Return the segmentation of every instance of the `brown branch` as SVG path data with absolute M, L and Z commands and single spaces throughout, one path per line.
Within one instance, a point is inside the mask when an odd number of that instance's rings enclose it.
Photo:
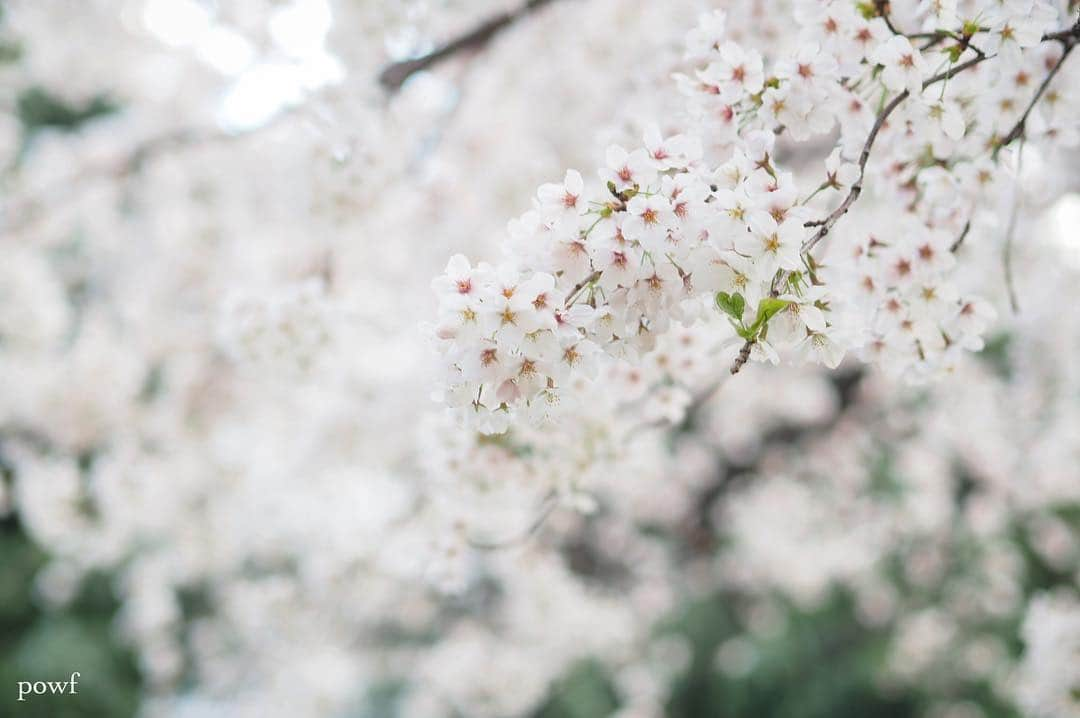
M 886 26 L 894 35 L 905 36 L 905 34 L 899 31 L 892 22 L 890 15 L 890 4 L 889 0 L 874 0 L 874 8 L 879 16 L 882 18 Z
M 1019 119 L 1013 127 L 997 145 L 994 150 L 995 156 L 1004 148 L 1022 136 L 1026 129 L 1026 124 L 1030 114 L 1072 51 L 1076 47 L 1077 39 L 1061 40 L 1066 44 L 1062 55 L 1041 83 L 1034 96 Z M 1076 26 L 1080 28 L 1080 23 Z
M 558 497 L 554 492 L 550 492 L 543 500 L 537 515 L 530 523 L 523 532 L 513 536 L 498 540 L 489 541 L 466 536 L 466 542 L 470 547 L 482 551 L 497 551 L 513 547 L 522 544 L 538 532 L 559 505 Z
M 958 41 L 963 49 L 970 49 L 982 56 L 982 51 L 975 47 L 970 45 L 971 36 L 966 34 L 959 36 L 949 30 L 936 30 L 928 32 L 908 33 L 903 32 L 894 25 L 890 16 L 891 6 L 890 0 L 874 0 L 874 9 L 890 31 L 895 35 L 905 37 L 911 40 L 927 40 L 926 44 L 919 49 L 926 50 L 931 48 L 947 39 L 954 39 Z M 979 28 L 979 31 L 986 31 L 988 28 Z
M 730 371 L 732 375 L 737 374 L 748 361 L 751 353 L 754 342 L 749 340 L 747 340 L 742 347 Z
M 870 157 L 871 151 L 877 137 L 888 118 L 910 95 L 909 90 L 904 90 L 890 101 L 877 117 L 860 154 L 858 164 L 860 175 L 841 204 L 824 220 L 816 233 L 803 243 L 801 250 L 803 254 L 810 252 L 831 230 L 838 220 L 846 214 L 861 194 L 865 175 L 865 169 Z M 925 89 L 939 82 L 945 81 L 985 60 L 988 56 L 978 56 L 924 81 L 922 88 Z
M 451 40 L 432 51 L 422 56 L 392 63 L 386 66 L 378 76 L 379 83 L 391 94 L 399 91 L 406 81 L 414 74 L 428 69 L 461 52 L 480 49 L 486 45 L 497 35 L 518 20 L 554 1 L 552 0 L 529 0 L 516 10 L 503 12 L 488 19 L 469 31 Z
M 1080 17 L 1072 27 L 1052 33 L 1045 34 L 1042 38 L 1042 42 L 1051 41 L 1057 41 L 1069 44 L 1074 44 L 1080 41 Z
M 801 253 L 806 256 L 822 239 L 826 237 L 838 220 L 849 212 L 850 208 L 861 195 L 866 167 L 875 141 L 888 118 L 911 94 L 907 89 L 893 98 L 878 115 L 862 149 L 858 162 L 859 176 L 847 195 L 838 207 L 822 221 L 808 222 L 805 226 L 820 226 L 816 233 L 805 241 L 801 248 Z M 928 79 L 921 84 L 923 89 L 948 79 L 986 60 L 989 56 L 981 54 L 976 57 Z M 748 359 L 753 345 L 756 339 L 746 341 L 731 369 L 731 374 L 737 374 Z M 769 296 L 778 296 L 780 286 L 791 273 L 779 272 L 773 282 Z

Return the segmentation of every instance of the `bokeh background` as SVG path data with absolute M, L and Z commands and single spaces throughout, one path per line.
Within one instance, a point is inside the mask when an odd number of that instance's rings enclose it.
M 504 0 L 0 0 L 0 716 L 534 716 L 546 718 L 706 716 L 983 718 L 1080 715 L 1080 322 L 1080 176 L 1076 155 L 1026 159 L 1014 266 L 1021 311 L 1010 313 L 1001 274 L 1002 227 L 975 222 L 962 259 L 966 280 L 992 298 L 1001 316 L 985 348 L 939 384 L 911 387 L 849 360 L 838 370 L 751 367 L 671 426 L 635 431 L 640 415 L 664 417 L 662 391 L 627 410 L 605 394 L 567 431 L 500 442 L 462 435 L 438 411 L 424 325 L 434 318 L 429 283 L 453 253 L 497 260 L 508 220 L 525 210 L 538 184 L 599 165 L 608 142 L 635 143 L 648 121 L 677 129 L 679 100 L 669 76 L 680 68 L 684 36 L 702 12 L 723 6 L 746 41 L 777 53 L 792 39 L 789 4 L 748 0 L 553 0 L 525 5 Z M 529 477 L 562 470 L 569 455 L 599 501 L 594 514 L 557 510 L 523 540 L 490 552 L 445 541 L 456 529 L 433 491 L 495 522 L 496 534 L 534 519 Z M 690 382 L 707 388 L 728 368 L 706 325 L 675 330 L 648 366 L 679 362 Z M 79 694 L 15 701 L 18 680 L 60 680 L 80 670 Z M 820 165 L 829 145 L 782 151 L 794 171 Z M 464 36 L 463 46 L 427 67 L 398 66 Z M 628 375 L 613 393 L 642 396 Z

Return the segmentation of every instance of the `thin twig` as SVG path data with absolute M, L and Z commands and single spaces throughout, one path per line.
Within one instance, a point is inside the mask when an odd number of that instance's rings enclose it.
M 475 549 L 485 551 L 496 551 L 506 549 L 521 544 L 534 535 L 543 525 L 551 515 L 559 504 L 557 495 L 552 491 L 543 500 L 540 511 L 524 532 L 506 539 L 495 541 L 489 541 L 467 538 L 468 545 Z
M 1019 119 L 1013 127 L 997 145 L 994 151 L 995 155 L 1002 149 L 1023 135 L 1026 129 L 1026 124 L 1030 114 L 1047 89 L 1069 55 L 1076 46 L 1076 41 L 1066 41 L 1064 50 L 1062 55 L 1041 83 L 1034 96 Z
M 1072 27 L 1056 32 L 1044 34 L 1041 41 L 1057 41 L 1065 43 L 1070 43 L 1074 44 L 1080 41 L 1080 17 Z
M 969 219 L 965 224 L 959 236 L 950 247 L 950 253 L 956 253 L 962 245 L 969 233 L 971 228 L 971 220 Z
M 1013 247 L 1019 213 L 1021 197 L 1021 188 L 1020 177 L 1022 166 L 1024 142 L 1022 138 L 1018 149 L 1017 166 L 1017 182 L 1014 193 L 1013 203 L 1007 228 L 1003 256 L 1003 265 L 1005 282 L 1011 308 L 1014 314 L 1019 314 L 1019 307 L 1012 269 Z
M 741 369 L 749 360 L 754 342 L 749 340 L 747 340 L 742 347 L 734 362 L 730 372 L 733 375 L 738 373 Z
M 966 34 L 959 36 L 948 30 L 936 30 L 927 32 L 907 33 L 900 31 L 893 23 L 890 16 L 890 0 L 874 0 L 874 9 L 883 20 L 887 28 L 895 35 L 908 38 L 910 40 L 927 40 L 926 44 L 919 50 L 927 50 L 948 39 L 956 39 L 964 50 L 970 49 L 978 55 L 984 54 L 980 49 L 970 44 L 971 36 Z M 986 31 L 986 28 L 979 28 L 979 31 Z
M 905 36 L 905 34 L 899 31 L 892 22 L 890 14 L 889 0 L 875 0 L 874 4 L 874 8 L 878 14 L 883 20 L 886 26 L 894 35 Z
M 851 206 L 861 195 L 866 166 L 873 146 L 879 133 L 889 117 L 910 95 L 909 90 L 904 90 L 890 101 L 877 117 L 860 154 L 858 164 L 860 175 L 843 201 L 824 221 L 816 233 L 803 243 L 801 250 L 803 254 L 810 252 L 831 230 L 837 221 L 848 212 Z M 984 61 L 988 56 L 978 56 L 930 78 L 921 85 L 923 89 L 948 79 Z
M 878 115 L 864 144 L 858 162 L 859 176 L 840 205 L 823 220 L 813 223 L 820 225 L 818 231 L 805 241 L 801 248 L 801 254 L 807 256 L 818 243 L 827 236 L 836 222 L 848 212 L 862 192 L 866 166 L 869 160 L 872 148 L 879 133 L 889 117 L 911 94 L 907 89 L 893 98 Z M 923 81 L 922 90 L 946 80 L 990 58 L 990 56 L 980 55 Z M 731 374 L 737 374 L 748 360 L 755 340 L 751 339 L 745 342 L 731 369 Z M 770 293 L 773 297 L 778 296 L 779 288 L 790 274 L 782 271 L 774 279 Z
M 396 93 L 411 76 L 418 72 L 426 70 L 462 51 L 475 50 L 483 47 L 502 31 L 520 19 L 545 5 L 549 4 L 554 0 L 530 0 L 516 10 L 504 12 L 490 18 L 470 30 L 422 56 L 392 63 L 384 68 L 378 76 L 379 83 L 390 93 Z

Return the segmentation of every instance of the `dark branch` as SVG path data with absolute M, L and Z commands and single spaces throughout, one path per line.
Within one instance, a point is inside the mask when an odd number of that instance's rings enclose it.
M 529 0 L 516 10 L 504 12 L 490 18 L 471 30 L 451 40 L 427 54 L 414 58 L 392 63 L 381 71 L 378 78 L 380 84 L 390 93 L 396 93 L 412 75 L 430 68 L 460 52 L 479 49 L 488 44 L 495 36 L 520 19 L 545 5 L 550 4 L 554 0 Z
M 1071 27 L 1057 32 L 1045 34 L 1041 41 L 1057 41 L 1069 44 L 1075 44 L 1080 41 L 1080 19 Z
M 950 247 L 950 253 L 956 253 L 962 245 L 969 233 L 971 228 L 971 220 L 969 219 L 965 224 L 959 236 Z
M 907 89 L 893 98 L 878 115 L 862 149 L 858 162 L 859 176 L 840 205 L 821 222 L 818 231 L 804 242 L 800 250 L 803 255 L 808 255 L 819 242 L 828 235 L 832 228 L 840 218 L 847 214 L 850 208 L 861 195 L 866 166 L 869 160 L 872 148 L 878 135 L 889 117 L 911 94 Z M 978 56 L 934 76 L 923 82 L 923 89 L 948 79 L 988 59 L 988 55 L 980 54 Z M 731 374 L 737 374 L 748 359 L 755 339 L 746 341 L 731 369 Z M 774 297 L 778 296 L 780 287 L 789 275 L 785 271 L 777 274 L 772 284 L 770 295 Z
M 1002 149 L 1021 137 L 1026 129 L 1026 124 L 1030 114 L 1072 51 L 1076 46 L 1078 40 L 1066 40 L 1064 52 L 1042 82 L 1024 112 L 1016 123 L 995 148 L 995 155 Z
M 847 416 L 851 414 L 859 404 L 859 388 L 865 375 L 863 370 L 857 369 L 849 372 L 839 372 L 829 376 L 837 397 L 837 408 L 834 414 L 822 421 L 808 424 L 783 423 L 766 432 L 754 457 L 744 461 L 725 463 L 716 479 L 699 494 L 693 509 L 693 514 L 685 524 L 690 533 L 689 539 L 692 547 L 702 552 L 711 551 L 715 540 L 709 527 L 714 508 L 734 485 L 761 472 L 762 464 L 770 452 L 786 447 L 792 449 L 828 434 Z

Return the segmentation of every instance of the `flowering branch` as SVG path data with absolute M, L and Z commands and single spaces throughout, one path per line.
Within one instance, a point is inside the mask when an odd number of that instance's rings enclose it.
M 1043 34 L 1054 22 L 1046 5 L 1033 18 L 1007 11 L 986 14 L 985 26 L 967 22 L 939 32 L 958 43 L 941 51 L 943 72 L 927 63 L 906 35 L 889 33 L 879 17 L 845 14 L 840 3 L 812 26 L 819 38 L 766 68 L 760 54 L 725 39 L 723 12 L 705 16 L 687 38 L 687 57 L 696 60 L 693 75 L 676 76 L 699 133 L 713 133 L 731 146 L 731 154 L 717 166 L 704 159 L 697 135 L 662 136 L 655 126 L 645 131 L 643 148 L 609 147 L 598 177 L 619 205 L 599 199 L 576 170 L 538 189 L 533 208 L 509 225 L 516 260 L 494 268 L 455 256 L 433 286 L 441 301 L 436 332 L 448 370 L 446 402 L 483 433 L 502 433 L 520 418 L 537 425 L 559 420 L 565 398 L 619 360 L 633 361 L 657 349 L 671 327 L 691 324 L 712 304 L 742 344 L 730 372 L 737 373 L 752 357 L 778 364 L 783 350 L 834 369 L 850 349 L 895 371 L 924 377 L 950 366 L 959 350 L 976 350 L 995 311 L 978 296 L 963 296 L 950 277 L 955 253 L 971 225 L 956 238 L 940 221 L 958 182 L 975 194 L 990 171 L 981 166 L 987 123 L 968 127 L 965 104 L 979 101 L 976 84 L 946 82 L 992 57 L 1004 66 L 1023 58 L 1023 51 L 1051 38 L 1072 43 L 1071 35 Z M 889 166 L 902 175 L 895 192 L 915 195 L 912 211 L 895 233 L 883 229 L 852 239 L 851 254 L 837 266 L 822 267 L 812 252 L 862 196 L 869 160 L 883 130 L 905 103 L 904 130 L 923 143 L 891 138 Z M 839 122 L 841 139 L 825 163 L 825 181 L 805 187 L 775 163 L 775 135 L 782 131 L 799 144 L 830 131 Z M 658 376 L 634 377 L 639 386 L 682 387 L 666 355 Z M 668 396 L 663 418 L 677 425 L 687 405 Z M 810 204 L 823 191 L 836 191 L 836 202 Z M 880 96 L 880 105 L 872 113 L 869 98 Z M 589 288 L 589 302 L 576 301 Z M 924 91 L 941 84 L 941 94 Z
M 1025 130 L 1028 117 L 1047 89 L 1049 85 L 1057 74 L 1072 51 L 1076 47 L 1080 33 L 1080 21 L 1063 37 L 1053 37 L 1064 43 L 1064 52 L 1048 73 L 1039 87 L 1023 113 L 1016 123 L 995 148 L 995 154 L 1022 136 Z
M 910 90 L 904 90 L 893 98 L 878 115 L 861 150 L 857 165 L 859 174 L 857 179 L 840 205 L 823 220 L 809 221 L 803 225 L 808 228 L 818 227 L 817 231 L 802 244 L 800 252 L 804 257 L 808 256 L 817 244 L 828 235 L 839 219 L 848 213 L 851 207 L 862 194 L 865 169 L 870 157 L 871 151 L 878 135 L 889 117 L 910 95 Z M 990 58 L 983 53 L 976 57 L 930 78 L 921 84 L 923 89 L 948 79 Z M 753 337 L 744 343 L 731 368 L 731 374 L 737 374 L 748 361 L 757 338 Z M 791 272 L 779 272 L 773 283 L 770 294 L 776 298 L 779 294 L 780 288 L 789 276 Z
M 826 237 L 839 219 L 846 214 L 862 192 L 866 165 L 869 160 L 872 148 L 880 131 L 889 117 L 910 95 L 909 90 L 905 90 L 890 101 L 878 116 L 868 135 L 858 160 L 859 176 L 842 203 L 821 223 L 819 230 L 804 243 L 801 250 L 804 255 L 809 253 L 820 241 Z M 925 81 L 922 86 L 925 89 L 939 82 L 945 81 L 985 60 L 988 56 L 979 56 L 939 74 Z M 813 226 L 817 223 L 808 223 L 804 226 Z

